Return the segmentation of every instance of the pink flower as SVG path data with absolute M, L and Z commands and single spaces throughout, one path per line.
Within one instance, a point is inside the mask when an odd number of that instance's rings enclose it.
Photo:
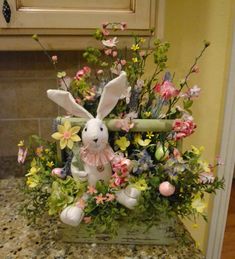
M 107 49 L 103 52 L 108 56 L 109 55 L 111 55 L 112 51 L 112 49 Z
M 128 177 L 127 179 L 128 174 L 125 175 L 124 173 L 123 176 L 121 172 L 117 172 L 113 174 L 112 177 L 111 181 L 110 182 L 110 186 L 111 188 L 115 188 L 119 187 L 128 181 Z
M 83 219 L 85 223 L 85 224 L 89 224 L 92 220 L 92 218 L 90 217 L 84 217 Z
M 199 67 L 196 65 L 195 65 L 192 70 L 193 73 L 199 73 Z
M 146 51 L 142 50 L 143 51 L 139 51 L 141 52 L 139 53 L 141 57 L 147 56 L 146 55 Z
M 125 22 L 121 22 L 120 24 L 120 28 L 122 31 L 126 29 L 127 27 L 127 23 Z
M 166 80 L 167 81 L 165 81 L 161 84 L 156 84 L 155 88 L 154 86 L 154 91 L 160 95 L 163 99 L 168 100 L 173 97 L 175 97 L 179 94 L 179 90 L 176 89 L 171 82 Z
M 81 78 L 87 74 L 89 74 L 91 71 L 90 67 L 86 66 L 83 67 L 83 68 L 76 73 L 76 75 L 75 79 L 80 80 L 81 80 Z
M 54 64 L 57 63 L 58 59 L 59 58 L 55 55 L 51 57 L 51 59 Z
M 87 193 L 92 194 L 90 195 L 97 193 L 97 190 L 92 186 L 88 186 L 87 189 L 88 187 Z
M 83 69 L 79 70 L 76 74 L 76 78 L 77 80 L 81 80 L 81 79 L 85 74 L 84 70 Z
M 128 158 L 123 157 L 120 155 L 116 155 L 114 159 L 112 161 L 112 170 L 116 173 L 120 173 L 122 174 L 121 177 L 126 177 L 131 169 L 132 169 L 132 165 L 131 160 L 127 159 Z M 115 175 L 114 177 L 119 177 L 119 175 Z
M 114 186 L 119 186 L 126 181 L 123 180 L 125 179 L 121 177 L 116 173 L 115 174 L 114 173 L 112 177 L 114 178 Z
M 196 124 L 190 119 L 186 120 L 176 119 L 173 123 L 173 131 L 175 131 L 175 134 L 174 139 L 177 140 L 184 138 L 192 134 L 193 133 L 195 128 L 196 128 Z
M 107 193 L 106 196 L 107 197 L 106 202 L 110 202 L 114 200 L 115 200 L 115 195 L 110 193 Z
M 81 198 L 81 200 L 80 198 L 76 204 L 76 206 L 82 209 L 84 209 L 86 205 L 86 204 L 84 200 L 84 199 Z
M 112 54 L 113 57 L 115 57 L 119 54 L 118 53 L 117 51 L 113 51 Z
M 91 72 L 91 68 L 87 66 L 84 66 L 83 69 L 84 73 L 87 74 Z
M 102 29 L 102 33 L 104 36 L 108 36 L 109 35 L 109 31 L 106 29 Z
M 121 60 L 120 61 L 120 62 L 123 67 L 127 62 L 127 61 L 123 59 Z
M 97 206 L 99 204 L 104 204 L 105 199 L 106 201 L 106 196 L 105 198 L 102 194 L 97 195 L 99 196 L 95 196 Z
M 173 153 L 174 157 L 177 159 L 181 157 L 180 151 L 176 148 L 174 148 Z
M 19 164 L 24 164 L 27 154 L 28 150 L 27 147 L 25 150 L 23 147 L 19 147 L 18 154 L 18 159 L 17 159 Z
M 134 122 L 128 118 L 126 118 L 116 121 L 115 125 L 117 129 L 118 128 L 119 128 L 127 132 L 129 132 L 130 129 L 134 127 Z
M 111 48 L 116 47 L 117 42 L 118 44 L 117 37 L 114 37 L 114 38 L 106 40 L 102 40 L 102 44 L 106 47 Z

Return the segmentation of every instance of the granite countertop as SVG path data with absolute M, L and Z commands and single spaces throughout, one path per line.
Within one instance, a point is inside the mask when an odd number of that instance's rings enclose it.
M 39 226 L 30 226 L 25 218 L 19 214 L 19 209 L 21 204 L 24 199 L 24 196 L 20 189 L 20 184 L 22 184 L 22 178 L 9 178 L 0 180 L 0 196 L 1 200 L 0 207 L 1 232 L 0 239 L 0 257 L 5 259 L 20 258 L 24 259 L 29 258 L 42 259 L 46 258 L 51 259 L 65 259 L 80 258 L 88 259 L 92 258 L 99 259 L 99 258 L 106 259 L 132 259 L 143 259 L 157 258 L 168 259 L 183 259 L 204 258 L 201 252 L 196 248 L 195 244 L 188 233 L 188 244 L 177 244 L 168 246 L 146 245 L 109 245 L 91 244 L 63 243 L 58 237 L 58 223 L 48 219 L 43 220 L 43 224 Z

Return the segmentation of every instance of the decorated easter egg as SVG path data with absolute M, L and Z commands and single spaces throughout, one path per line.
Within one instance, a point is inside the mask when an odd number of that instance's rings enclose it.
M 163 161 L 168 157 L 169 153 L 168 149 L 166 149 L 168 148 L 164 146 L 160 144 L 160 145 L 157 146 L 155 153 L 155 158 L 159 161 Z
M 167 197 L 173 195 L 175 191 L 175 186 L 174 186 L 170 183 L 167 181 L 163 182 L 162 182 L 159 187 L 159 190 L 160 194 Z

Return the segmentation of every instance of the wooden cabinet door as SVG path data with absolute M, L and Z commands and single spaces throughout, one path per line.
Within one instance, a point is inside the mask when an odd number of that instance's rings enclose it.
M 156 0 L 65 0 L 7 0 L 12 10 L 11 22 L 7 24 L 1 14 L 0 24 L 0 28 L 23 29 L 83 29 L 93 29 L 99 27 L 102 22 L 120 22 L 122 21 L 127 22 L 129 30 L 148 30 L 152 27 L 156 9 Z

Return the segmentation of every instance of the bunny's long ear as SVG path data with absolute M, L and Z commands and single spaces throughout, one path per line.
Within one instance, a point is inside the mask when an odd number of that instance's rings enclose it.
M 88 111 L 78 104 L 75 101 L 71 93 L 61 90 L 55 90 L 49 89 L 51 90 L 47 90 L 47 94 L 49 98 L 50 99 L 60 106 L 73 115 L 84 118 L 93 118 L 93 117 Z
M 127 85 L 127 79 L 126 74 L 123 70 L 120 75 L 116 78 L 111 81 L 104 87 L 100 100 L 97 111 L 97 118 L 101 119 L 101 120 L 105 118 L 113 109 L 116 105 L 121 96 L 125 94 L 128 86 Z

